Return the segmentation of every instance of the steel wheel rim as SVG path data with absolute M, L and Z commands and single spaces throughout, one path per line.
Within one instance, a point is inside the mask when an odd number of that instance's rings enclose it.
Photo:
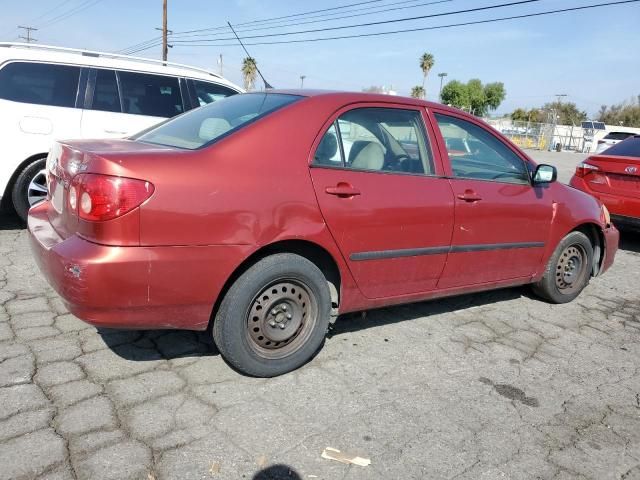
M 48 190 L 47 187 L 47 173 L 46 169 L 41 169 L 43 170 L 38 171 L 35 176 L 31 180 L 27 188 L 27 196 L 28 202 L 30 207 L 42 201 L 46 198 Z
M 264 358 L 275 359 L 286 357 L 299 350 L 307 341 L 316 325 L 318 313 L 317 302 L 310 288 L 301 281 L 292 279 L 280 279 L 272 282 L 261 290 L 254 298 L 249 307 L 246 320 L 246 337 L 250 347 L 255 353 Z
M 562 293 L 570 293 L 576 290 L 581 284 L 584 276 L 587 270 L 587 256 L 585 251 L 582 246 L 575 244 L 567 247 L 563 250 L 557 262 L 555 279 L 558 290 Z

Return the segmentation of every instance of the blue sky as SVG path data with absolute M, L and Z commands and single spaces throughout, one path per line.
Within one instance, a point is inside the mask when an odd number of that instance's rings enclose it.
M 422 74 L 418 66 L 418 58 L 425 50 L 435 55 L 436 64 L 427 82 L 428 99 L 437 98 L 439 83 L 438 72 L 448 72 L 447 80 L 479 78 L 484 82 L 503 81 L 508 95 L 498 112 L 508 112 L 517 107 L 535 107 L 554 99 L 555 94 L 564 93 L 581 108 L 595 115 L 600 105 L 618 103 L 640 94 L 640 2 L 626 5 L 480 25 L 366 38 L 282 45 L 259 45 L 248 47 L 268 79 L 275 87 L 298 87 L 301 75 L 306 75 L 305 87 L 356 90 L 373 85 L 390 85 L 401 94 L 407 95 L 412 86 L 422 84 Z M 42 43 L 108 51 L 113 51 L 157 37 L 156 27 L 161 26 L 161 0 L 31 0 L 27 2 L 0 0 L 0 41 L 14 40 L 19 33 L 16 24 L 42 27 L 33 35 Z M 169 28 L 176 32 L 224 25 L 228 20 L 235 24 L 355 3 L 359 0 L 296 1 L 292 0 L 169 0 Z M 607 0 L 543 0 L 533 3 L 473 13 L 305 35 L 311 37 L 371 32 L 457 23 L 598 3 Z M 295 26 L 294 19 L 285 20 L 288 24 L 271 23 L 271 28 L 241 34 L 252 35 L 346 25 L 438 13 L 503 3 L 508 0 L 448 0 L 441 3 L 351 18 L 333 17 L 332 21 Z M 244 54 L 238 46 L 194 46 L 176 43 L 169 53 L 170 60 L 216 69 L 218 55 L 223 54 L 224 75 L 236 83 L 241 84 L 240 64 Z M 343 10 L 354 14 L 375 12 L 399 0 L 381 0 Z M 160 46 L 137 54 L 160 58 Z M 52 22 L 57 16 L 87 6 L 74 15 Z M 407 7 L 428 2 L 416 0 L 403 3 Z M 306 38 L 300 35 L 283 38 Z

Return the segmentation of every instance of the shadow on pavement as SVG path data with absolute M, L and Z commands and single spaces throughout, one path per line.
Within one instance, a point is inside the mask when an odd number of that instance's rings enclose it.
M 0 208 L 0 230 L 11 230 L 24 229 L 26 226 L 18 216 L 7 208 Z
M 512 288 L 495 290 L 416 303 L 384 308 L 340 316 L 329 331 L 328 338 L 338 335 L 405 321 L 410 321 L 422 317 L 426 317 L 463 309 L 506 301 L 515 300 L 524 296 L 535 298 L 529 291 L 527 287 L 516 287 Z
M 283 464 L 278 464 L 266 468 L 256 473 L 252 478 L 252 480 L 302 480 L 301 476 L 291 467 Z
M 620 243 L 619 248 L 622 250 L 638 253 L 640 253 L 640 231 L 621 230 L 620 235 Z
M 149 330 L 141 331 L 98 328 L 97 332 L 107 347 L 119 356 L 125 359 L 135 361 L 151 361 L 155 360 L 212 356 L 220 354 L 211 339 L 209 331 L 199 332 L 183 330 Z

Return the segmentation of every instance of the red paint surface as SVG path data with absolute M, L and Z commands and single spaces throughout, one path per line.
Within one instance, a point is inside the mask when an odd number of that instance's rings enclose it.
M 557 244 L 569 231 L 586 224 L 594 225 L 607 241 L 603 270 L 613 262 L 619 233 L 602 222 L 600 205 L 596 199 L 558 183 L 537 187 L 496 182 L 453 179 L 441 136 L 430 119 L 433 110 L 462 117 L 486 128 L 535 168 L 532 160 L 487 125 L 452 109 L 413 99 L 354 93 L 302 92 L 309 97 L 284 108 L 201 150 L 187 151 L 123 140 L 70 142 L 63 145 L 52 186 L 59 181 L 62 205 L 68 203 L 68 185 L 78 173 L 106 174 L 144 180 L 154 184 L 154 194 L 139 207 L 121 217 L 104 222 L 87 222 L 68 212 L 57 213 L 50 199 L 31 210 L 28 220 L 32 246 L 41 269 L 75 315 L 93 324 L 125 328 L 206 328 L 216 301 L 233 274 L 263 249 L 283 241 L 306 242 L 324 250 L 336 262 L 340 275 L 340 313 L 530 282 L 538 279 Z M 363 172 L 309 166 L 315 149 L 331 120 L 341 111 L 368 105 L 421 110 L 434 156 L 435 176 Z M 542 242 L 542 248 L 451 253 L 358 261 L 351 260 L 352 253 L 514 242 Z M 327 194 L 325 189 L 345 184 L 359 191 L 359 195 L 348 197 Z M 456 197 L 470 189 L 482 199 L 471 204 Z

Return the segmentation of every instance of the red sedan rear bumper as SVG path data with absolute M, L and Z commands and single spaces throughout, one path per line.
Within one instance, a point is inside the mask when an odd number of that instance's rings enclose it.
M 582 178 L 574 175 L 570 181 L 570 185 L 577 189 L 589 194 L 598 199 L 607 207 L 615 221 L 616 219 L 620 220 L 629 219 L 629 223 L 634 223 L 633 220 L 637 218 L 637 224 L 640 225 L 640 198 L 636 198 L 628 196 L 609 193 L 598 192 L 589 187 L 589 184 Z
M 166 246 L 152 247 L 123 247 L 99 245 L 74 236 L 64 239 L 59 236 L 49 222 L 46 212 L 46 201 L 29 212 L 28 225 L 32 250 L 39 267 L 52 287 L 60 294 L 70 311 L 79 318 L 96 326 L 139 329 L 173 328 L 203 330 L 207 327 L 214 303 L 224 284 L 249 249 L 247 245 L 179 247 Z

